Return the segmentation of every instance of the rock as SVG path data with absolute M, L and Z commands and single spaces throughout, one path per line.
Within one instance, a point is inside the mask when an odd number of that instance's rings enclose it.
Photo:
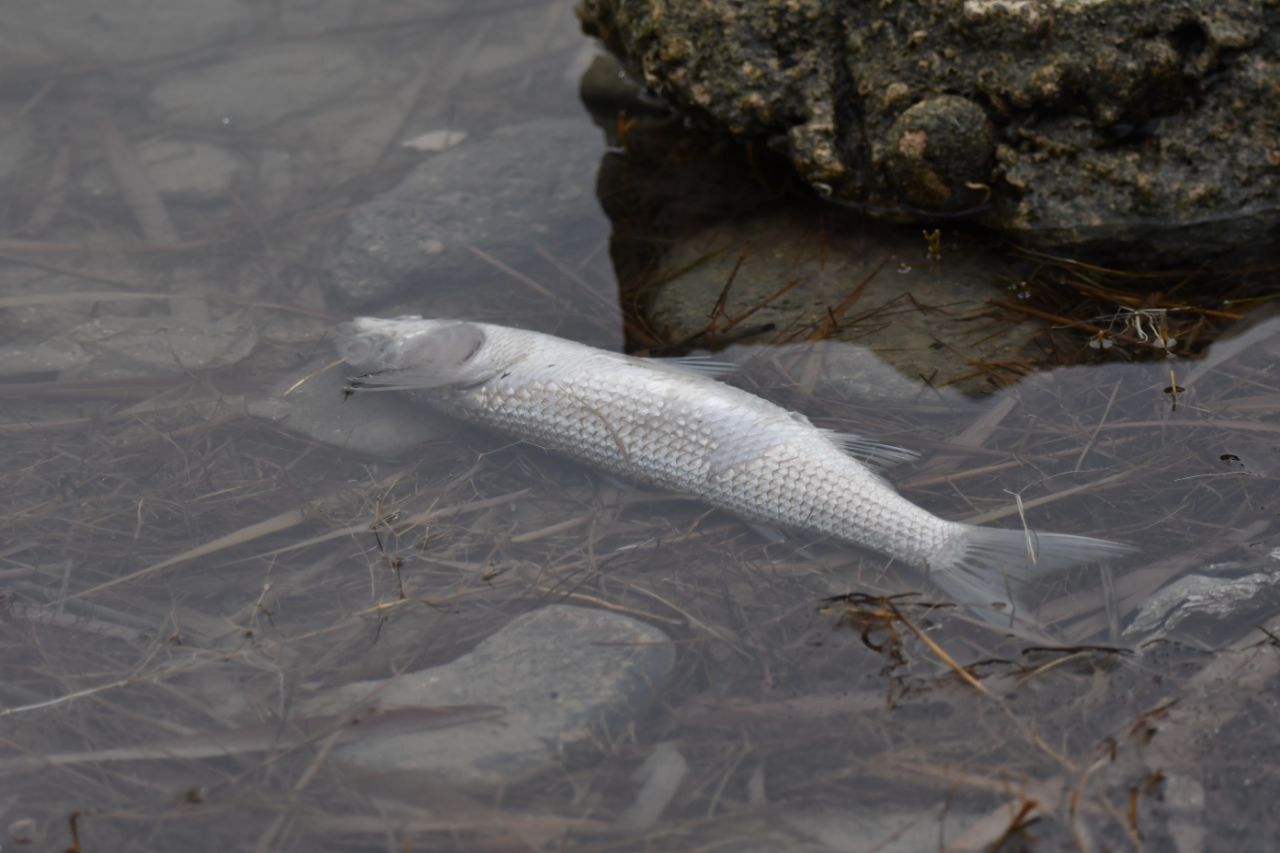
M 456 428 L 423 406 L 415 404 L 402 395 L 384 394 L 365 394 L 356 399 L 347 399 L 343 390 L 350 370 L 344 366 L 321 372 L 330 360 L 320 359 L 302 368 L 263 398 L 248 401 L 247 410 L 251 416 L 274 422 L 285 429 L 346 450 L 382 457 L 398 457 L 427 441 L 450 433 Z M 299 386 L 299 378 L 312 376 Z
M 739 370 L 726 378 L 734 384 L 749 384 L 754 389 L 763 389 L 764 396 L 770 396 L 768 389 L 795 388 L 800 377 L 810 385 L 810 392 L 825 399 L 855 399 L 867 402 L 938 402 L 952 410 L 971 404 L 971 399 L 949 387 L 933 387 L 916 376 L 904 374 L 867 347 L 836 340 L 826 340 L 799 344 L 732 345 L 713 354 L 715 359 L 740 365 Z
M 164 78 L 149 93 L 148 110 L 158 121 L 200 133 L 251 134 L 258 146 L 291 152 L 290 180 L 297 185 L 328 187 L 374 165 L 401 132 L 416 91 L 414 81 L 420 70 L 412 56 L 380 53 L 372 42 L 313 39 L 290 43 L 269 44 L 247 48 L 212 63 L 183 69 Z
M 225 149 L 202 141 L 174 139 L 152 139 L 137 144 L 138 157 L 155 189 L 165 196 L 188 201 L 214 201 L 226 198 L 235 181 L 247 166 L 243 160 Z M 85 173 L 82 184 L 89 193 L 96 195 L 117 192 L 116 180 L 104 164 Z
M 1185 0 L 1173 6 L 1158 0 L 899 0 L 888 13 L 883 4 L 814 0 L 758 5 L 719 0 L 583 0 L 578 10 L 587 33 L 600 37 L 636 77 L 689 117 L 742 138 L 768 141 L 818 192 L 896 220 L 971 209 L 983 223 L 1031 244 L 1163 251 L 1160 262 L 1264 242 L 1280 224 L 1280 151 L 1275 132 L 1275 100 L 1280 87 L 1280 5 L 1242 0 Z
M 289 117 L 312 113 L 327 103 L 342 104 L 379 90 L 375 60 L 350 44 L 309 43 L 273 45 L 242 51 L 220 62 L 174 73 L 150 91 L 151 109 L 161 120 L 186 127 L 213 130 L 229 125 L 244 131 L 275 123 Z
M 125 65 L 164 57 L 185 55 L 201 47 L 227 43 L 254 30 L 256 22 L 251 0 L 114 0 L 109 4 L 73 2 L 16 4 L 7 9 L 4 24 L 4 50 L 0 52 L 0 75 L 6 78 L 74 63 L 83 67 Z
M 29 300 L 29 304 L 10 305 L 0 311 L 0 341 L 34 345 L 58 336 L 66 336 L 71 329 L 92 319 L 101 304 L 91 300 L 66 302 L 60 298 L 60 294 L 84 291 L 84 281 L 73 276 L 9 264 L 4 267 L 0 297 Z M 136 307 L 140 304 L 117 303 L 111 308 L 117 311 Z
M 362 28 L 383 27 L 395 24 L 420 24 L 425 20 L 455 16 L 466 12 L 469 7 L 467 0 L 382 0 L 375 4 L 360 0 L 281 0 L 272 4 L 271 13 L 283 32 L 292 37 L 308 37 L 336 31 L 357 31 Z
M 301 142 L 302 134 L 309 138 L 306 143 L 314 147 L 302 168 L 308 171 L 327 173 L 331 176 L 372 167 L 401 130 L 407 106 L 397 98 L 397 91 L 388 87 L 366 95 L 354 94 L 347 103 L 335 103 L 308 116 L 301 116 L 287 126 L 291 131 L 288 135 Z
M 995 143 L 995 129 L 982 109 L 969 99 L 947 95 L 920 101 L 901 113 L 890 127 L 885 163 L 887 170 L 908 203 L 931 210 L 950 211 L 982 204 L 984 183 L 990 179 Z
M 25 163 L 27 158 L 37 149 L 29 122 L 19 116 L 0 115 L 0 181 L 6 181 Z
M 257 159 L 256 184 L 259 202 L 269 209 L 274 209 L 288 202 L 294 182 L 292 172 L 292 155 L 286 151 L 267 149 L 260 152 Z
M 830 382 L 856 394 L 860 387 L 875 398 L 919 396 L 921 383 L 940 387 L 962 379 L 959 389 L 992 390 L 989 382 L 970 360 L 994 361 L 1017 356 L 1026 339 L 1026 329 L 1016 323 L 982 320 L 987 301 L 1000 292 L 990 285 L 992 262 L 981 250 L 944 244 L 939 261 L 927 259 L 928 243 L 917 231 L 857 228 L 813 221 L 804 211 L 776 210 L 768 214 L 717 225 L 681 240 L 664 260 L 663 267 L 675 271 L 653 298 L 649 315 L 670 340 L 685 341 L 701 332 L 730 280 L 722 315 L 733 319 L 766 302 L 735 330 L 773 324 L 766 342 L 822 325 L 864 280 L 869 279 L 855 302 L 844 309 L 835 339 L 869 349 L 902 374 L 897 382 L 884 382 L 882 368 L 865 371 L 865 353 L 831 347 Z M 780 296 L 778 291 L 792 281 L 794 285 Z M 720 340 L 728 339 L 734 329 L 728 329 Z M 716 343 L 699 338 L 699 346 Z M 861 371 L 869 382 L 857 379 Z
M 579 84 L 579 96 L 585 106 L 606 125 L 610 123 L 616 124 L 619 112 L 624 111 L 630 114 L 640 111 L 659 111 L 660 103 L 647 94 L 645 88 L 631 78 L 615 58 L 604 55 L 594 55 L 583 72 Z
M 615 728 L 650 702 L 674 664 L 674 645 L 661 631 L 631 618 L 608 612 L 554 604 L 515 618 L 467 654 L 447 664 L 385 680 L 349 684 L 311 702 L 307 713 L 339 713 L 373 704 L 382 709 L 450 705 L 497 705 L 506 709 L 502 717 L 439 730 L 371 738 L 334 748 L 333 759 L 350 767 L 379 774 L 410 771 L 470 791 L 490 791 L 558 766 L 561 749 L 588 736 L 598 722 Z
M 246 324 L 243 317 L 232 315 L 214 321 L 195 323 L 172 317 L 136 317 L 104 316 L 72 329 L 67 336 L 94 358 L 78 372 L 96 378 L 127 378 L 171 375 L 177 373 L 221 367 L 237 363 L 252 351 L 257 341 L 256 331 Z
M 210 200 L 225 197 L 244 165 L 236 156 L 222 148 L 205 142 L 176 140 L 157 140 L 141 146 L 139 153 L 140 159 L 156 189 L 163 194 L 201 200 Z
M 332 262 L 332 288 L 342 301 L 359 306 L 390 299 L 402 289 L 429 281 L 436 287 L 492 278 L 496 273 L 493 266 L 475 255 L 472 246 L 514 267 L 533 257 L 538 243 L 554 250 L 566 240 L 601 239 L 602 224 L 594 195 L 594 168 L 604 147 L 596 135 L 578 120 L 547 120 L 510 126 L 433 157 L 412 171 L 399 186 L 354 210 L 348 217 L 345 235 Z
M 31 345 L 11 344 L 0 346 L 0 376 L 7 377 L 59 373 L 81 367 L 89 362 L 90 358 L 83 348 L 74 342 L 55 339 Z

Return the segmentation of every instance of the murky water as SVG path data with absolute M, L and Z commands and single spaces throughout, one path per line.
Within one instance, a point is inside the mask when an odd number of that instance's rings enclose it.
M 1270 846 L 1280 827 L 1265 808 L 1277 794 L 1274 683 L 1280 608 L 1280 325 L 1242 324 L 1199 359 L 1176 358 L 1232 324 L 1236 305 L 1176 313 L 1139 301 L 1099 317 L 1080 289 L 1025 305 L 1089 328 L 1016 324 L 981 301 L 952 305 L 929 281 L 993 281 L 992 296 L 1017 306 L 1045 263 L 991 250 L 977 234 L 919 241 L 918 229 L 856 237 L 912 295 L 833 299 L 811 327 L 781 321 L 804 307 L 800 292 L 762 272 L 745 307 L 726 287 L 709 335 L 665 333 L 648 313 L 660 284 L 715 256 L 745 271 L 736 234 L 668 256 L 680 236 L 762 211 L 839 228 L 853 221 L 789 199 L 767 161 L 734 155 L 655 112 L 644 134 L 612 116 L 608 71 L 590 87 L 604 130 L 584 110 L 577 87 L 597 49 L 579 35 L 568 3 L 137 3 L 94 18 L 46 11 L 7 24 L 30 48 L 0 59 L 0 166 L 7 190 L 0 247 L 0 594 L 0 816 L 6 849 L 146 850 L 729 849 L 871 850 Z M 1059 642 L 1036 649 L 942 601 L 927 580 L 885 560 L 796 536 L 779 542 L 695 501 L 620 484 L 531 447 L 446 423 L 403 400 L 343 397 L 326 330 L 355 311 L 470 317 L 527 326 L 602 346 L 655 352 L 728 343 L 747 330 L 792 346 L 732 378 L 819 421 L 921 451 L 922 460 L 887 473 L 909 498 L 944 517 L 1121 539 L 1140 548 L 1127 562 L 1060 574 L 1034 591 L 1040 617 Z M 799 342 L 837 332 L 920 364 L 901 377 L 847 345 Z M 850 293 L 864 273 L 833 263 L 819 292 Z M 844 237 L 834 233 L 794 251 L 834 259 Z M 1253 270 L 1241 292 L 1274 293 L 1274 271 Z M 1034 372 L 1035 361 L 1092 365 Z

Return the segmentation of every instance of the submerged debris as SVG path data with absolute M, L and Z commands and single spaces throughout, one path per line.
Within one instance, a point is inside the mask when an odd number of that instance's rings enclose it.
M 1243 632 L 1251 631 L 1253 622 L 1264 621 L 1280 609 L 1280 561 L 1272 561 L 1268 572 L 1256 572 L 1237 577 L 1225 577 L 1220 574 L 1189 574 L 1179 578 L 1157 592 L 1146 601 L 1124 629 L 1123 638 L 1133 642 L 1145 642 L 1168 638 L 1212 648 L 1220 647 Z M 1240 570 L 1240 566 L 1211 566 L 1210 570 Z

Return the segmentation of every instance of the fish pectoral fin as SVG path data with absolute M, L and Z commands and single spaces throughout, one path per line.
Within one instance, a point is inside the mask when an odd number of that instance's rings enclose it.
M 878 467 L 887 467 L 913 461 L 919 458 L 920 454 L 915 451 L 874 441 L 856 434 L 827 430 L 821 430 L 835 445 L 859 461 Z
M 455 383 L 442 381 L 432 382 L 409 371 L 391 370 L 381 370 L 349 378 L 343 391 L 350 392 L 398 391 L 407 391 L 446 387 Z
M 655 359 L 650 360 L 657 366 L 668 368 L 683 373 L 706 377 L 714 379 L 721 379 L 739 369 L 739 365 L 735 363 L 716 359 L 707 353 L 693 353 L 684 356 Z

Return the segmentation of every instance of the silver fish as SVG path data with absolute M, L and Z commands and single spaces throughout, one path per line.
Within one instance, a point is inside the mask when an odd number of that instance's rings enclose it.
M 869 549 L 929 572 L 932 580 L 960 603 L 979 606 L 985 618 L 1013 619 L 1018 585 L 1049 571 L 1116 557 L 1131 550 L 1127 545 L 1088 537 L 986 528 L 944 520 L 902 498 L 868 462 L 902 461 L 914 453 L 815 427 L 806 417 L 713 378 L 715 362 L 676 366 L 665 360 L 630 357 L 544 334 L 484 323 L 402 317 L 393 319 L 359 318 L 339 328 L 337 343 L 342 359 L 363 373 L 349 383 L 355 391 L 418 391 L 431 406 L 457 418 L 489 427 L 625 477 L 662 488 L 692 494 L 751 521 L 809 532 Z

